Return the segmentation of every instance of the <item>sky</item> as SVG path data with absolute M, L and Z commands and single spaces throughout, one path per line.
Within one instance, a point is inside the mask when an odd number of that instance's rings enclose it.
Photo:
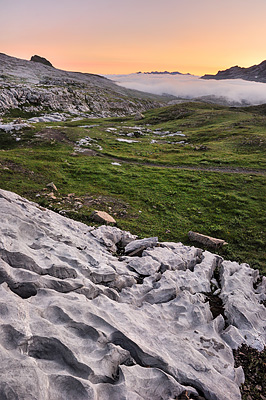
M 266 59 L 266 26 L 265 22 L 266 10 L 266 0 L 88 0 L 0 0 L 0 52 L 23 59 L 28 59 L 35 54 L 45 57 L 57 68 L 69 70 L 102 74 L 125 74 L 140 71 L 165 70 L 200 75 L 217 72 L 235 65 L 246 67 L 257 64 Z

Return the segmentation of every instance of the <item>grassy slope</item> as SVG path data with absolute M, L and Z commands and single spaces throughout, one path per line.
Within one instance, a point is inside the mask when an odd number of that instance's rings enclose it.
M 33 128 L 24 131 L 18 142 L 8 134 L 0 133 L 0 164 L 1 188 L 13 191 L 56 210 L 69 209 L 68 215 L 88 223 L 90 212 L 94 209 L 104 209 L 115 216 L 118 226 L 142 237 L 158 235 L 160 240 L 188 242 L 187 233 L 192 230 L 224 239 L 229 243 L 221 252 L 225 258 L 248 263 L 266 273 L 265 249 L 266 245 L 265 229 L 266 221 L 266 175 L 222 173 L 203 171 L 192 171 L 153 167 L 149 163 L 169 165 L 184 165 L 212 167 L 245 168 L 263 171 L 266 167 L 266 115 L 259 109 L 233 109 L 201 103 L 186 103 L 147 112 L 144 119 L 138 122 L 130 118 L 121 119 L 91 120 L 51 124 L 36 124 Z M 88 135 L 95 140 L 91 148 L 102 154 L 96 156 L 80 154 L 73 156 L 73 141 Z M 152 133 L 158 129 L 166 130 L 170 132 L 182 131 L 187 137 L 162 138 Z M 43 188 L 52 180 L 58 188 L 55 199 L 50 198 Z M 120 166 L 112 165 L 111 157 L 127 160 Z M 116 141 L 117 137 L 138 140 L 131 144 Z M 145 135 L 139 135 L 137 130 L 128 128 L 136 125 L 142 127 Z M 78 127 L 84 124 L 98 126 L 88 129 Z M 135 137 L 126 137 L 127 132 L 135 132 Z M 42 132 L 42 137 L 35 137 L 34 133 Z M 116 128 L 116 131 L 105 131 L 109 127 Z M 97 150 L 97 143 L 103 147 L 102 151 Z M 187 145 L 179 144 L 179 140 L 185 140 Z M 140 166 L 132 161 L 146 163 Z M 159 142 L 151 143 L 152 139 Z M 66 197 L 71 193 L 75 195 Z

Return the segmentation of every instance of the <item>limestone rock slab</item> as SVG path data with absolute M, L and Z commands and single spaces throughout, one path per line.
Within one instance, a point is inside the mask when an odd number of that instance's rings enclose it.
M 265 344 L 265 308 L 261 302 L 265 297 L 265 280 L 259 281 L 257 272 L 245 265 L 224 261 L 217 255 L 177 243 L 160 243 L 154 239 L 151 246 L 142 252 L 142 256 L 116 256 L 118 243 L 123 247 L 136 245 L 136 237 L 115 227 L 103 226 L 95 229 L 79 222 L 71 220 L 26 200 L 13 193 L 0 189 L 0 398 L 7 400 L 54 400 L 123 399 L 168 400 L 184 393 L 203 396 L 208 400 L 241 400 L 239 387 L 244 378 L 242 368 L 235 368 L 232 350 L 242 344 L 242 338 L 250 345 L 261 349 Z M 224 303 L 226 323 L 221 314 L 214 318 L 206 294 L 212 290 L 214 281 Z M 214 280 L 214 273 L 220 270 L 220 280 Z

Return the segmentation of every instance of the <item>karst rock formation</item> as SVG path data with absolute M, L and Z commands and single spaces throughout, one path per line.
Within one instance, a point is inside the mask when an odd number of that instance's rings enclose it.
M 260 278 L 259 273 L 247 265 L 223 260 L 220 256 L 178 243 L 160 243 L 157 238 L 138 240 L 134 236 L 115 227 L 105 226 L 94 228 L 59 215 L 8 191 L 0 190 L 0 372 L 0 400 L 103 400 L 178 399 L 183 394 L 187 398 L 217 400 L 241 400 L 239 387 L 244 380 L 242 368 L 234 368 L 233 350 L 244 343 L 259 350 L 264 348 L 266 340 L 266 307 L 261 303 L 265 300 L 266 277 Z M 223 305 L 221 313 L 214 313 L 211 300 L 215 296 Z M 124 249 L 123 254 L 117 252 L 117 244 Z

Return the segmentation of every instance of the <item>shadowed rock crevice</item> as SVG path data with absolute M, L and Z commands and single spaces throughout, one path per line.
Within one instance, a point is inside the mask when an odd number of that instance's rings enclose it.
M 186 386 L 186 385 L 190 386 L 190 391 L 192 387 L 194 387 L 196 394 L 192 395 L 186 399 L 192 399 L 205 400 L 202 390 L 202 386 L 197 383 L 192 384 L 189 380 L 183 379 L 182 374 L 177 378 L 170 370 L 168 365 L 161 359 L 150 355 L 146 353 L 135 343 L 120 332 L 116 330 L 111 336 L 111 341 L 116 345 L 118 345 L 127 350 L 130 354 L 134 362 L 142 367 L 147 368 L 155 368 L 172 377 L 178 384 Z M 119 376 L 119 367 L 118 369 L 117 376 L 117 381 Z M 183 394 L 188 393 L 187 389 Z M 182 398 L 178 396 L 177 399 Z M 213 400 L 212 399 L 208 397 L 209 400 Z M 182 396 L 182 394 L 179 395 Z
M 221 314 L 224 319 L 226 322 L 226 317 L 225 315 L 223 302 L 219 296 L 212 293 L 202 293 L 206 296 L 206 300 L 209 302 L 210 308 L 210 310 L 214 319 Z
M 28 256 L 19 252 L 11 252 L 4 249 L 0 249 L 0 256 L 4 262 L 5 261 L 8 264 L 13 268 L 18 268 L 28 270 L 40 275 L 42 274 L 42 268 L 38 266 L 34 260 Z
M 87 386 L 87 387 L 81 382 L 77 379 L 71 376 L 59 375 L 51 375 L 49 378 L 49 383 L 52 396 L 58 400 L 89 400 L 93 398 L 92 396 L 93 392 L 91 388 Z
M 120 346 L 129 352 L 132 357 L 136 362 L 138 364 L 143 367 L 153 367 L 161 369 L 165 368 L 168 366 L 161 360 L 157 359 L 150 355 L 146 353 L 134 342 L 130 339 L 126 337 L 122 332 L 116 331 L 111 336 L 111 342 L 115 344 Z
M 35 284 L 31 282 L 25 282 L 21 283 L 15 282 L 11 282 L 13 283 L 9 283 L 8 285 L 12 291 L 23 299 L 27 299 L 33 296 L 35 296 L 37 295 L 38 285 Z
M 55 338 L 39 337 L 35 336 L 28 342 L 28 355 L 33 358 L 52 361 L 60 365 L 70 372 L 73 375 L 84 379 L 88 379 L 92 372 L 91 368 L 86 365 L 82 363 L 78 362 L 76 358 L 69 348 L 67 347 L 57 339 Z
M 15 329 L 12 325 L 8 324 L 4 325 L 1 325 L 0 330 L 0 341 L 2 345 L 3 346 L 8 350 L 12 350 L 18 348 L 18 347 L 21 343 L 24 336 L 22 333 Z
M 96 342 L 100 336 L 99 332 L 93 327 L 84 323 L 75 321 L 60 308 L 56 306 L 50 306 L 43 315 L 43 317 L 47 318 L 51 323 L 56 324 L 64 324 L 66 328 L 72 331 L 76 335 L 84 339 L 89 339 Z

